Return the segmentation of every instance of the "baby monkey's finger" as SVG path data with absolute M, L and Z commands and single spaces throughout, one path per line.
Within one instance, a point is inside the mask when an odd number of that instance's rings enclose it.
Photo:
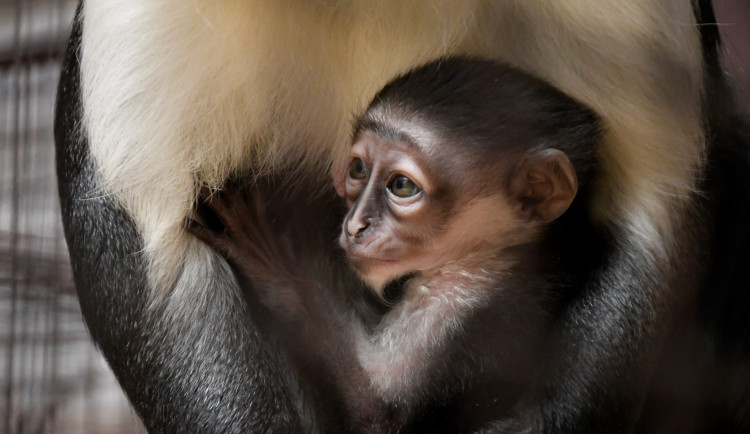
M 221 191 L 212 191 L 205 187 L 201 189 L 199 197 L 199 207 L 204 207 L 212 213 L 219 221 L 223 226 L 229 229 L 236 229 L 239 224 L 239 216 L 243 214 L 243 210 L 244 204 L 241 197 L 232 189 Z
M 188 217 L 186 220 L 186 230 L 202 241 L 221 252 L 225 252 L 228 245 L 228 241 L 225 234 L 212 230 L 193 219 Z

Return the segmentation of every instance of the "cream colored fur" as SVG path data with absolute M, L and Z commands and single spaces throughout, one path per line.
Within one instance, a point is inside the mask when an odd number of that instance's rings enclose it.
M 477 258 L 476 264 L 470 255 L 459 262 L 452 263 L 418 277 L 411 281 L 404 297 L 383 319 L 378 328 L 370 336 L 362 330 L 356 340 L 359 361 L 369 376 L 371 385 L 378 395 L 390 402 L 416 402 L 431 382 L 430 374 L 435 370 L 430 368 L 444 359 L 446 347 L 451 346 L 451 338 L 462 331 L 464 319 L 477 309 L 486 305 L 492 294 L 504 290 L 496 285 L 503 280 L 503 275 L 512 263 L 498 260 L 495 264 L 483 257 Z
M 695 170 L 701 167 L 704 148 L 700 108 L 702 71 L 699 38 L 689 0 L 507 0 L 351 1 L 273 0 L 88 0 L 84 7 L 84 31 L 81 56 L 85 132 L 104 183 L 103 189 L 128 209 L 142 234 L 150 263 L 149 276 L 156 300 L 168 295 L 181 272 L 199 268 L 202 256 L 189 253 L 196 248 L 182 227 L 202 182 L 218 188 L 232 171 L 251 164 L 272 171 L 278 162 L 300 156 L 323 173 L 349 149 L 350 120 L 388 80 L 414 66 L 446 54 L 463 53 L 502 59 L 540 76 L 589 105 L 604 117 L 607 134 L 602 156 L 605 176 L 598 182 L 599 203 L 594 211 L 598 219 L 617 223 L 630 232 L 633 240 L 658 257 L 671 238 L 670 216 L 693 186 Z

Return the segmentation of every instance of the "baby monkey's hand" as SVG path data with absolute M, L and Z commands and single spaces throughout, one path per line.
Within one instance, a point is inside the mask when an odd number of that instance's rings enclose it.
M 198 238 L 214 248 L 234 266 L 243 277 L 263 286 L 277 283 L 281 276 L 291 276 L 290 272 L 296 268 L 290 238 L 281 231 L 273 229 L 266 213 L 266 202 L 259 191 L 253 190 L 247 194 L 247 199 L 236 186 L 229 186 L 219 192 L 211 192 L 205 187 L 201 192 L 199 198 L 199 206 L 214 215 L 222 225 L 223 229 L 213 229 L 190 218 L 187 222 L 187 229 Z
M 267 214 L 267 202 L 257 189 L 246 194 L 230 185 L 220 192 L 211 193 L 208 189 L 204 189 L 199 196 L 199 210 L 218 219 L 223 228 L 215 229 L 191 219 L 187 219 L 187 230 L 216 250 L 235 268 L 242 288 L 251 291 L 276 319 L 283 323 L 307 325 L 309 330 L 311 325 L 324 327 L 329 325 L 318 318 L 329 310 L 323 295 L 316 283 L 304 275 L 296 261 L 291 236 L 282 228 L 274 227 Z

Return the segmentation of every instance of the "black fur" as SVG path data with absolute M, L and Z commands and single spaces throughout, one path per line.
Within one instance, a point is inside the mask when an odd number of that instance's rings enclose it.
M 390 82 L 374 98 L 367 110 L 367 114 L 381 106 L 402 111 L 405 115 L 416 114 L 447 142 L 460 143 L 477 162 L 497 160 L 498 152 L 502 152 L 505 160 L 513 160 L 528 151 L 553 147 L 564 152 L 572 163 L 580 184 L 588 182 L 588 173 L 594 165 L 593 156 L 602 135 L 598 116 L 584 105 L 538 78 L 504 63 L 462 56 L 453 56 L 432 62 L 412 70 Z M 370 116 L 366 115 L 355 124 L 355 136 L 361 129 L 369 129 L 384 137 L 393 136 L 392 132 Z

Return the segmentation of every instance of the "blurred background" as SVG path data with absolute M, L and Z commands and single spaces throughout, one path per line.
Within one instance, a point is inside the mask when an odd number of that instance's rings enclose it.
M 53 111 L 60 65 L 76 4 L 75 0 L 0 0 L 0 433 L 136 433 L 144 431 L 105 363 L 91 342 L 79 311 L 60 220 L 55 171 L 53 133 Z
M 53 134 L 53 108 L 60 65 L 76 2 L 72 0 L 0 0 L 0 433 L 139 433 L 144 431 L 103 360 L 91 342 L 80 315 L 60 221 L 55 172 Z M 724 41 L 726 66 L 734 80 L 746 111 L 750 108 L 750 0 L 713 0 Z

